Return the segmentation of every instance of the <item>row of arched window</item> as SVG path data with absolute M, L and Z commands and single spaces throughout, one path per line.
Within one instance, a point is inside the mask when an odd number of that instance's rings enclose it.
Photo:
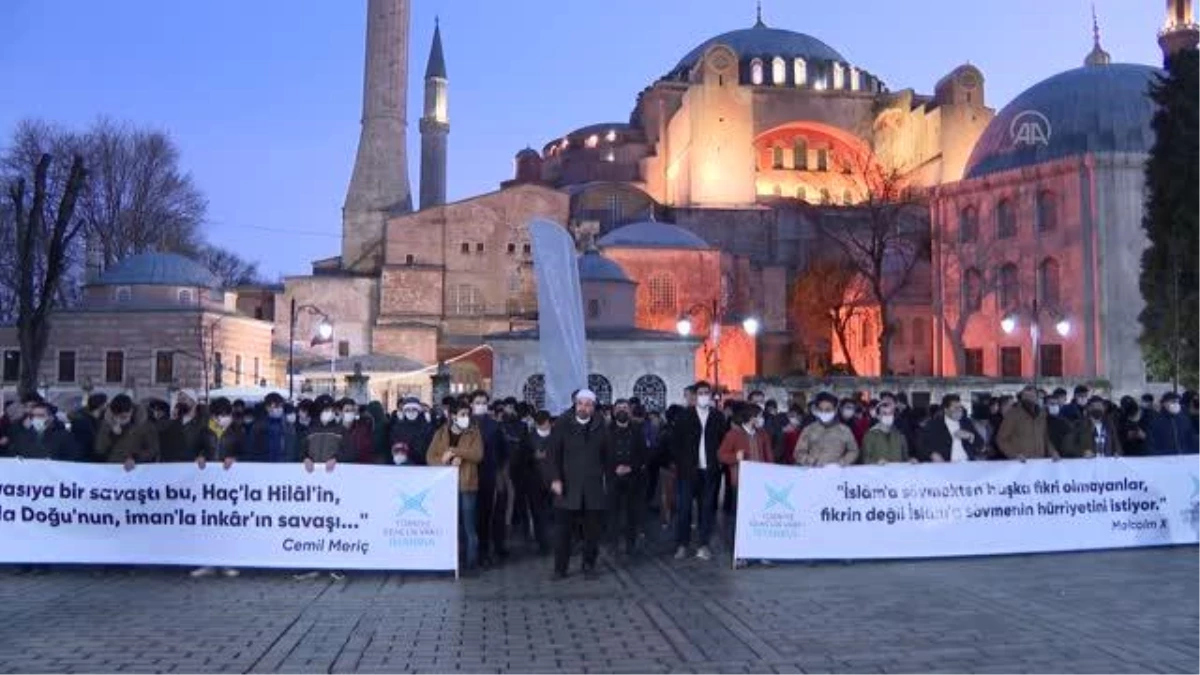
M 1019 268 L 1016 263 L 1010 262 L 1000 266 L 996 273 L 995 282 L 997 298 L 997 309 L 1002 310 L 1016 309 L 1022 303 L 1022 288 Z M 1054 257 L 1047 257 L 1042 260 L 1037 269 L 1037 297 L 1042 304 L 1049 307 L 1058 307 L 1061 302 L 1061 265 Z M 962 287 L 963 309 L 967 314 L 982 310 L 982 301 L 985 294 L 985 282 L 983 273 L 978 268 L 969 268 L 963 276 Z
M 631 396 L 638 398 L 647 410 L 665 411 L 667 399 L 667 388 L 663 379 L 657 375 L 647 374 L 636 379 Z M 546 407 L 545 376 L 539 373 L 528 377 L 522 388 L 522 397 L 525 402 L 540 410 Z M 592 373 L 588 375 L 588 388 L 596 394 L 599 405 L 612 405 L 614 400 L 612 385 L 608 378 L 601 374 Z
M 827 205 L 835 204 L 834 197 L 829 189 L 823 188 L 811 194 L 806 186 L 800 185 L 795 188 L 794 195 L 795 199 L 807 203 L 816 203 Z M 779 184 L 764 186 L 760 186 L 759 194 L 763 196 L 772 195 L 777 197 L 793 196 L 793 194 L 785 194 L 783 186 Z M 841 203 L 845 205 L 852 205 L 854 201 L 853 193 L 848 189 L 844 189 L 841 195 Z
M 835 62 L 815 62 L 811 64 L 801 57 L 795 57 L 790 63 L 782 57 L 777 56 L 767 61 L 761 58 L 753 58 L 750 63 L 750 80 L 753 85 L 760 86 L 766 83 L 767 67 L 769 62 L 770 85 L 779 87 L 790 86 L 798 88 L 807 87 L 818 90 L 880 91 L 882 88 L 878 80 L 854 66 Z
M 1059 224 L 1059 200 L 1055 194 L 1047 189 L 1037 193 L 1035 208 L 1035 226 L 1039 232 L 1048 232 L 1056 230 Z M 1006 197 L 997 201 L 994 209 L 995 239 L 1006 239 L 1016 237 L 1019 229 L 1014 200 Z M 980 232 L 980 222 L 979 209 L 974 205 L 968 205 L 959 212 L 959 243 L 972 243 L 978 240 Z
M 810 159 L 809 141 L 803 137 L 797 137 L 792 140 L 791 162 L 788 166 L 784 145 L 776 144 L 771 149 L 771 168 L 778 170 L 789 169 L 801 171 L 815 170 L 821 172 L 829 171 L 830 161 L 830 150 L 826 148 L 815 148 Z

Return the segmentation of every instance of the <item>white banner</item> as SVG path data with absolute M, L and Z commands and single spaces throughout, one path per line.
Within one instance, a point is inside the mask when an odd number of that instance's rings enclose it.
M 38 460 L 0 459 L 0 562 L 31 563 L 95 563 L 274 567 L 297 569 L 457 570 L 458 471 L 452 467 L 373 467 L 342 464 L 328 473 L 320 463 L 310 475 L 300 465 L 238 463 L 227 471 L 218 463 L 209 463 L 203 471 L 193 463 L 142 465 L 127 473 L 120 465 L 86 464 Z
M 587 351 L 577 253 L 574 240 L 565 228 L 549 220 L 535 219 L 528 224 L 531 239 L 537 290 L 539 351 L 543 364 L 546 408 L 553 414 L 559 414 L 573 405 L 570 393 L 587 385 Z
M 740 464 L 735 557 L 746 559 L 850 559 L 961 556 L 1138 547 L 1197 543 L 1200 462 L 1194 456 L 1014 462 L 973 462 L 938 464 L 805 468 L 746 462 Z

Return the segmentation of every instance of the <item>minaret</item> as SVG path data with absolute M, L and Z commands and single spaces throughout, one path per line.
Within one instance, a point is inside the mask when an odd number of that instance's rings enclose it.
M 407 116 L 406 112 L 410 0 L 368 0 L 368 10 L 361 131 L 355 164 L 343 210 L 342 268 L 350 271 L 370 272 L 382 266 L 386 219 L 392 215 L 411 212 L 412 201 L 408 175 L 406 145 Z
M 420 121 L 421 147 L 420 208 L 424 209 L 444 204 L 446 200 L 447 160 L 447 139 L 449 131 L 447 91 L 448 82 L 440 33 L 440 26 L 435 18 L 435 29 L 425 75 L 424 112 Z
M 1167 14 L 1163 29 L 1159 32 L 1158 41 L 1164 56 L 1165 61 L 1177 52 L 1185 50 L 1195 50 L 1200 44 L 1200 26 L 1196 24 L 1193 6 L 1193 0 L 1167 0 Z
M 1111 64 L 1111 56 L 1101 47 L 1100 36 L 1100 31 L 1094 3 L 1092 6 L 1093 32 L 1093 38 L 1094 42 L 1092 50 L 1085 59 L 1085 66 L 1101 66 Z

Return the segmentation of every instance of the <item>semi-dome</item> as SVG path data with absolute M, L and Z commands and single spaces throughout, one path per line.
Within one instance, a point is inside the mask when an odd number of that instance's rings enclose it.
M 719 44 L 725 45 L 733 49 L 741 60 L 754 57 L 771 58 L 777 56 L 789 59 L 798 57 L 810 60 L 845 62 L 847 61 L 840 53 L 822 41 L 810 35 L 789 30 L 768 27 L 760 21 L 754 27 L 727 32 L 708 39 L 693 49 L 678 62 L 673 71 L 689 70 L 695 66 L 710 47 Z
M 677 249 L 710 249 L 709 244 L 692 232 L 672 224 L 652 220 L 628 224 L 613 230 L 599 239 L 597 243 L 603 248 L 654 248 Z
M 145 285 L 195 287 L 220 290 L 221 281 L 209 270 L 192 259 L 173 253 L 144 253 L 125 258 L 103 273 L 92 285 L 130 286 Z
M 1019 95 L 992 120 L 976 143 L 965 172 L 965 178 L 973 178 L 1088 153 L 1123 152 L 1147 153 L 1155 140 L 1151 125 L 1155 107 L 1147 91 L 1159 69 L 1139 64 L 1107 64 L 1097 63 L 1057 74 L 1034 85 Z
M 605 282 L 634 283 L 619 264 L 604 256 L 598 250 L 589 250 L 578 257 L 578 265 L 580 282 Z

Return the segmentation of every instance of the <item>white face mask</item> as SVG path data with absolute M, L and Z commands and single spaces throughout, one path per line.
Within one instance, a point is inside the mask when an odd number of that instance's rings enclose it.
M 711 406 L 712 400 L 711 395 L 698 395 L 697 398 L 697 406 L 700 408 L 707 408 Z
M 393 464 L 399 465 L 403 465 L 407 459 L 407 455 L 403 453 L 397 453 L 393 454 Z
M 319 419 L 322 424 L 327 425 L 331 423 L 335 418 L 335 413 L 329 410 L 325 410 L 320 413 Z
M 294 424 L 296 421 L 297 417 L 295 413 L 287 413 L 285 416 L 285 420 L 289 423 Z
M 847 407 L 846 408 L 842 408 L 840 412 L 842 419 L 849 420 L 853 418 L 855 414 L 855 409 Z
M 456 428 L 460 430 L 466 430 L 469 426 L 471 421 L 469 416 L 461 415 L 455 417 L 454 422 Z
M 749 434 L 753 435 L 757 429 L 757 425 L 752 421 L 742 425 L 743 429 Z
M 44 417 L 35 417 L 30 419 L 30 428 L 37 432 L 42 432 L 47 427 L 49 420 Z
M 489 410 L 487 404 L 472 404 L 472 414 L 475 416 L 483 416 L 487 415 Z
M 891 427 L 893 424 L 895 419 L 894 414 L 887 414 L 879 416 L 878 420 L 881 425 L 887 427 Z
M 232 423 L 234 417 L 227 415 L 217 417 L 217 422 L 219 426 L 223 429 L 227 429 Z
M 341 416 L 341 420 L 344 426 L 350 426 L 356 421 L 358 416 L 356 412 L 343 412 Z
M 1052 416 L 1057 416 L 1060 412 L 1060 405 L 1056 403 L 1046 405 L 1048 414 Z
M 817 418 L 822 424 L 827 424 L 831 423 L 834 419 L 836 414 L 831 411 L 819 411 L 815 413 Z
M 549 436 L 552 430 L 548 429 L 536 428 L 536 432 L 539 437 L 545 438 Z
M 1165 408 L 1168 413 L 1174 415 L 1180 413 L 1181 409 L 1181 404 L 1177 402 L 1170 402 L 1166 404 Z
M 417 419 L 420 414 L 418 410 L 408 409 L 403 411 L 403 415 L 406 420 L 413 421 Z
M 800 418 L 792 416 L 794 417 L 789 417 L 789 425 L 796 427 L 800 426 L 801 422 Z

